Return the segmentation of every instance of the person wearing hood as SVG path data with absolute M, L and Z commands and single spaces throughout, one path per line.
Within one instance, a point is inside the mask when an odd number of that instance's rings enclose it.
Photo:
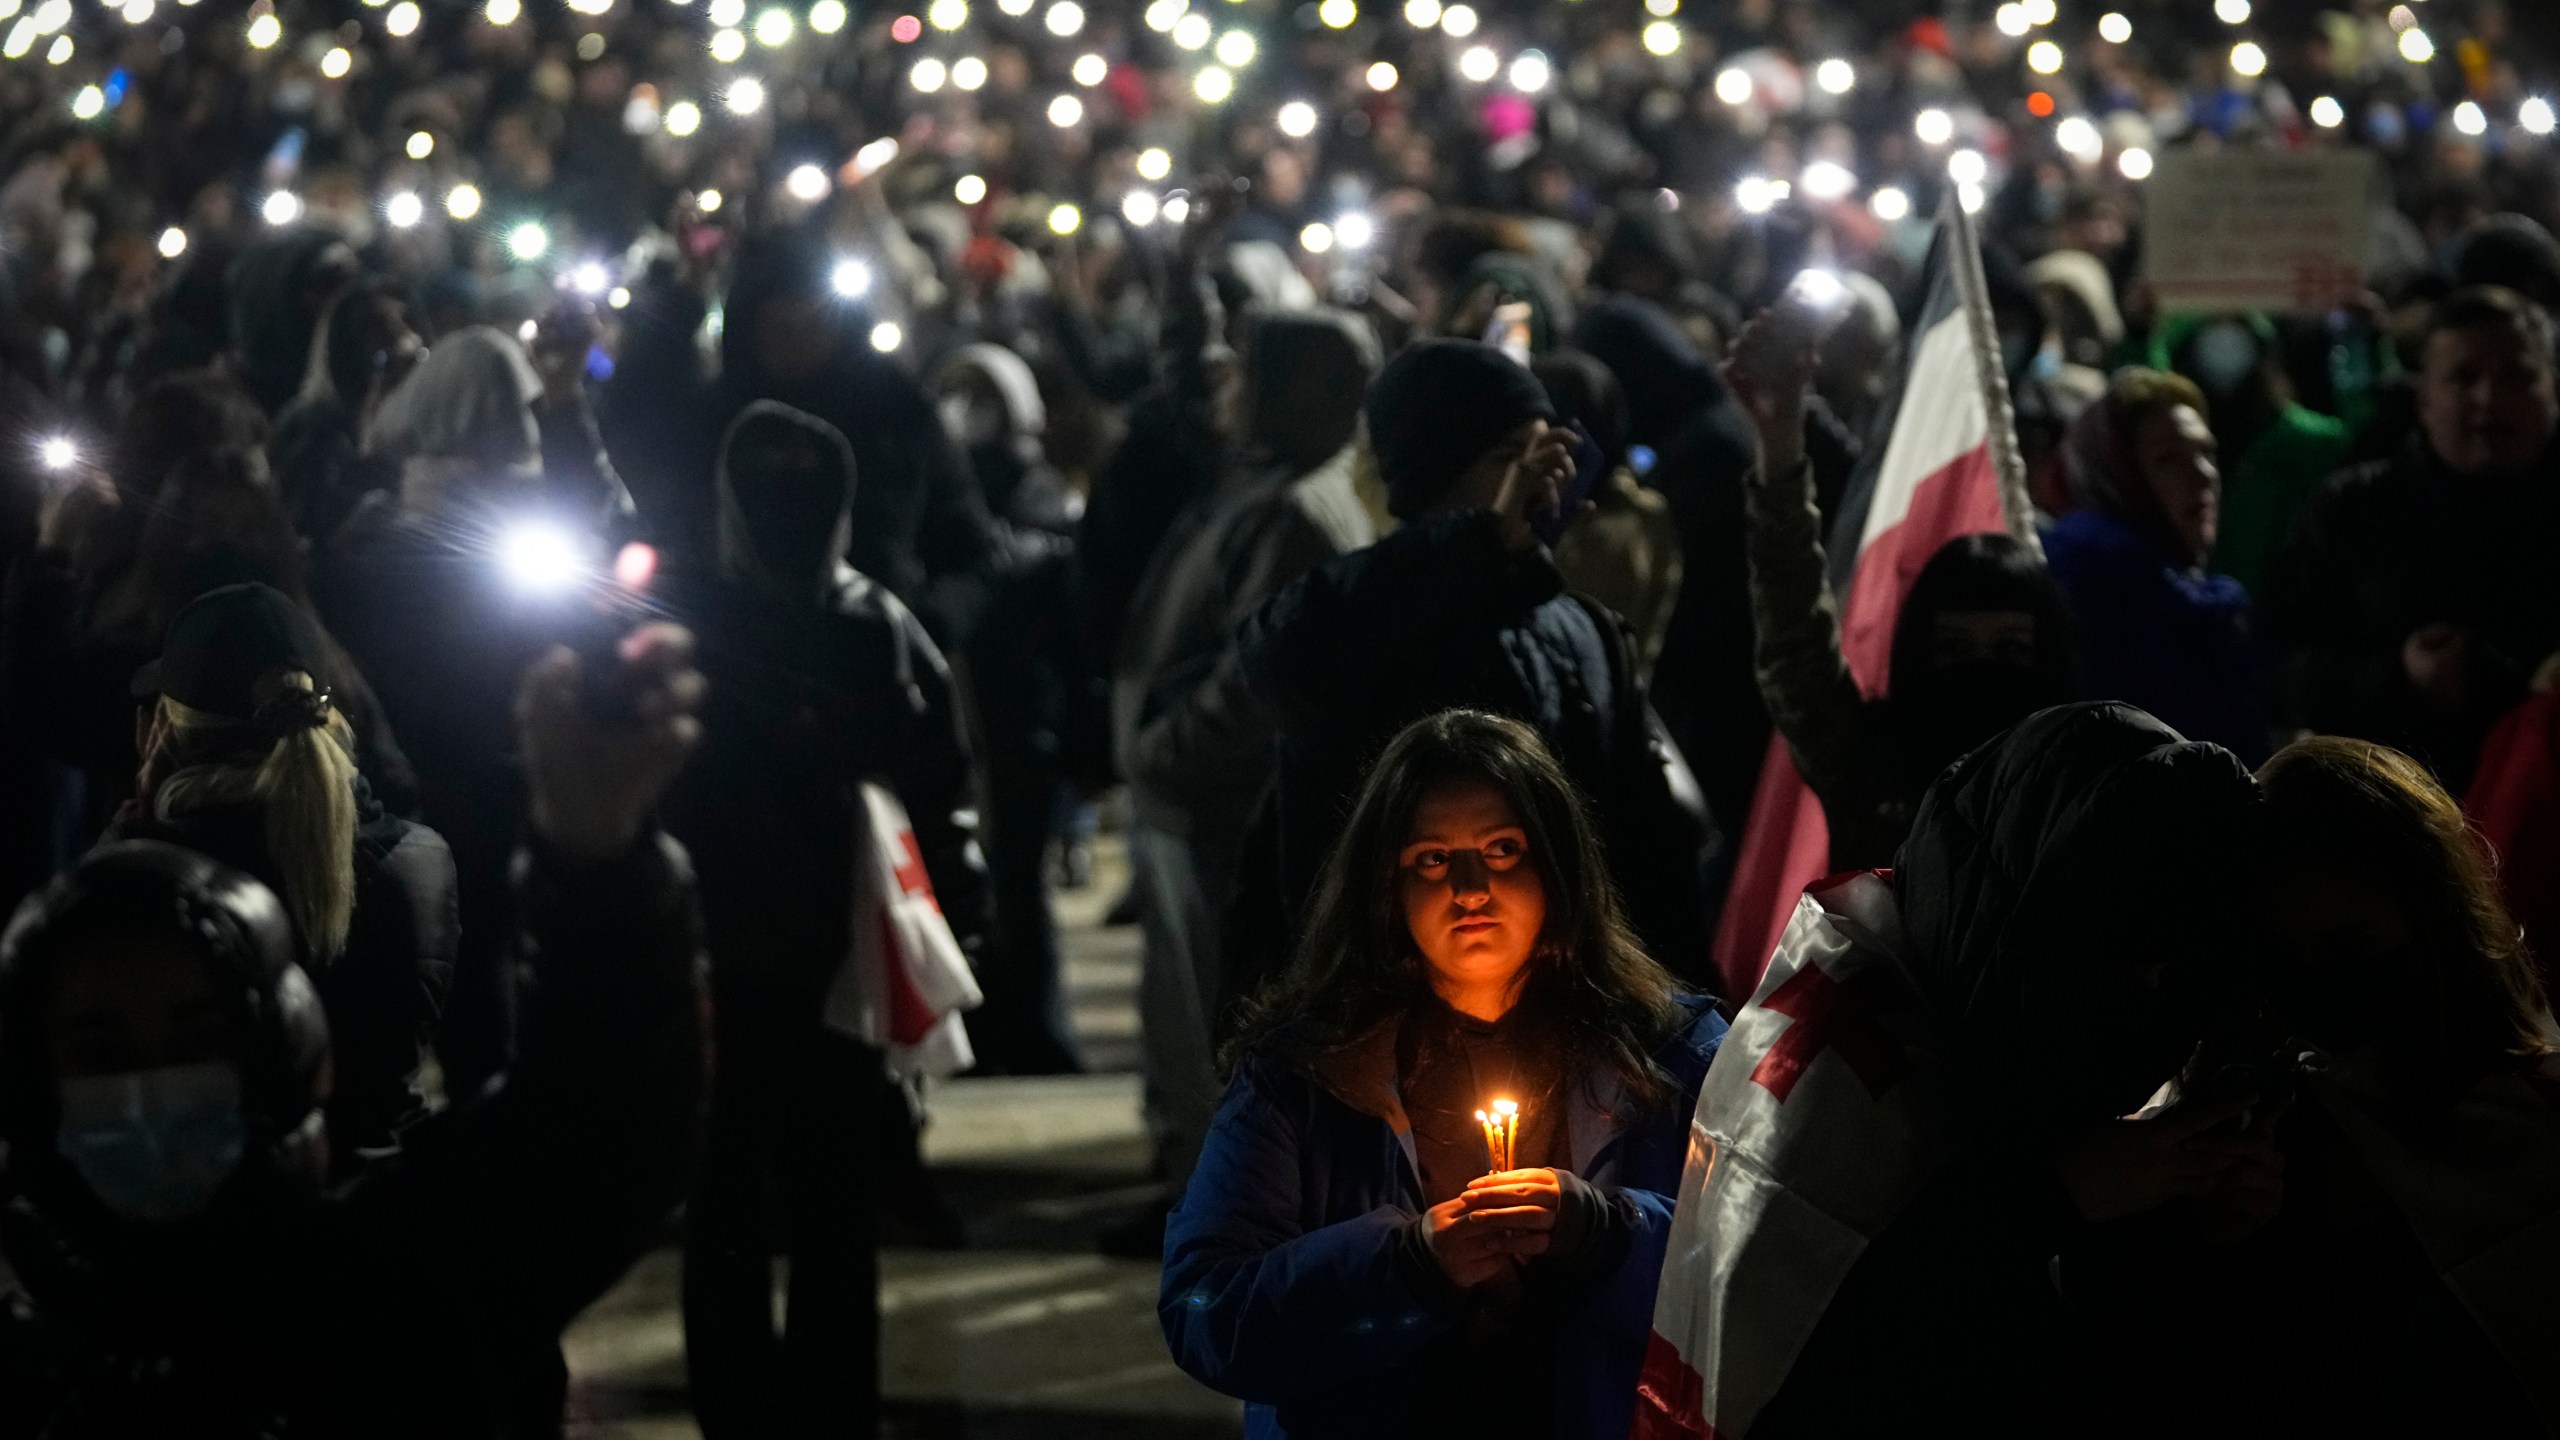
M 967 457 L 1002 527 L 1002 549 L 986 578 L 986 609 L 960 652 L 986 789 L 985 846 L 990 907 L 988 943 L 980 972 L 985 1001 L 969 1018 L 973 1050 L 984 1070 L 1021 1075 L 1075 1073 L 1083 1068 L 1069 1027 L 1062 981 L 1063 962 L 1047 892 L 1049 843 L 1059 830 L 1059 816 L 1075 804 L 1066 790 L 1077 752 L 1096 748 L 1102 723 L 1076 610 L 1074 533 L 1080 506 L 1044 453 L 1046 410 L 1031 368 L 1009 349 L 982 343 L 964 347 L 945 363 L 936 383 L 944 425 Z
M 696 856 L 711 955 L 717 1054 L 703 1181 L 688 1210 L 683 1309 L 694 1402 L 707 1436 L 864 1433 L 875 1424 L 878 1392 L 876 1214 L 883 1184 L 910 1185 L 917 1175 L 881 1173 L 912 1163 L 914 1128 L 875 1051 L 826 1024 L 826 996 L 849 950 L 865 781 L 884 782 L 903 804 L 937 901 L 965 950 L 979 951 L 986 895 L 975 847 L 970 767 L 947 665 L 918 620 L 885 586 L 844 563 L 860 509 L 855 449 L 831 424 L 775 402 L 755 401 L 729 425 L 715 473 L 717 569 L 683 584 L 682 606 L 699 624 L 708 689 L 704 751 L 670 806 L 670 826 Z M 786 1232 L 791 1265 L 787 1333 L 775 1334 L 770 1257 Z M 779 1175 L 780 1214 L 772 1213 L 767 1177 Z
M 836 261 L 817 232 L 794 230 L 760 235 L 741 247 L 723 300 L 719 377 L 705 381 L 688 327 L 648 323 L 629 337 L 652 352 L 636 355 L 604 387 L 604 405 L 617 450 L 638 467 L 657 510 L 645 518 L 647 532 L 675 558 L 717 563 L 699 551 L 719 525 L 714 479 L 720 445 L 734 420 L 757 401 L 775 401 L 823 420 L 850 441 L 862 474 L 845 561 L 914 606 L 946 644 L 965 640 L 982 606 L 982 575 L 992 561 L 997 537 L 978 485 L 940 420 L 933 397 L 898 361 L 871 348 L 863 307 L 834 289 Z M 699 305 L 669 278 L 655 275 L 633 305 L 664 313 L 695 313 Z
M 2488 287 L 2458 291 L 2437 307 L 2423 342 L 2417 389 L 2420 423 L 2394 456 L 2337 474 L 2311 501 L 2272 570 L 2263 598 L 2268 627 L 2285 656 L 2279 716 L 2291 726 L 2379 741 L 2421 759 L 2456 794 L 2468 788 L 2484 736 L 2560 655 L 2560 474 L 2560 374 L 2551 315 L 2512 291 Z
M 396 289 L 377 280 L 352 286 L 327 309 L 320 322 L 302 388 L 278 415 L 268 450 L 277 481 L 300 534 L 324 545 L 368 493 L 397 485 L 397 461 L 364 453 L 366 434 L 384 398 L 398 387 L 426 350 Z
M 1245 368 L 1247 445 L 1223 481 L 1179 518 L 1138 591 L 1113 669 L 1113 729 L 1119 767 L 1131 787 L 1133 852 L 1143 933 L 1142 1036 L 1158 1169 L 1179 1192 L 1207 1132 L 1221 1092 L 1213 1059 L 1223 985 L 1218 911 L 1234 887 L 1248 822 L 1272 776 L 1274 729 L 1249 692 L 1235 638 L 1237 626 L 1297 576 L 1375 541 L 1374 528 L 1353 487 L 1352 464 L 1361 399 L 1378 364 L 1376 342 L 1363 321 L 1339 311 L 1267 315 L 1251 329 Z M 1125 1249 L 1155 1253 L 1161 1249 L 1161 1218 L 1139 1228 Z
M 257 878 L 282 899 L 330 1025 L 333 1085 L 324 1111 L 341 1171 L 392 1151 L 401 1131 L 427 1114 L 429 1098 L 421 1076 L 452 975 L 459 925 L 452 854 L 436 832 L 387 813 L 358 769 L 356 733 L 325 679 L 337 671 L 327 641 L 300 606 L 272 587 L 251 583 L 210 590 L 176 616 L 158 658 L 134 677 L 135 694 L 146 701 L 139 791 L 101 843 L 148 838 L 183 845 Z
M 2352 437 L 2344 423 L 2297 403 L 2283 367 L 2277 331 L 2263 315 L 2239 317 L 2177 316 L 2160 326 L 2153 338 L 2150 368 L 2188 378 L 2202 394 L 2222 461 L 2222 498 L 2209 567 L 2213 574 L 2230 576 L 2253 594 L 2264 586 L 2267 568 L 2294 525 L 2303 506 L 2349 458 Z
M 232 341 L 240 358 L 240 377 L 262 409 L 270 416 L 279 415 L 303 387 L 316 327 L 338 298 L 358 277 L 358 261 L 354 249 L 338 234 L 322 225 L 299 224 L 248 244 L 231 264 L 227 280 Z
M 1729 379 L 1758 430 L 1759 460 L 1745 491 L 1757 682 L 1800 775 L 1824 807 L 1833 873 L 1889 866 L 1927 787 L 1954 760 L 2037 710 L 2075 698 L 2070 631 L 2063 595 L 2033 549 L 2007 535 L 1975 534 L 1948 541 L 1922 566 L 1896 617 L 1883 696 L 1863 694 L 1842 652 L 1839 602 L 1831 586 L 1799 407 L 1806 402 L 1819 353 L 1805 311 L 1783 309 L 1757 319 L 1738 336 Z
M 1682 579 L 1650 690 L 1668 730 L 1694 769 L 1709 812 L 1724 834 L 1744 834 L 1772 722 L 1753 672 L 1754 636 L 1746 545 L 1745 484 L 1753 463 L 1754 425 L 1714 365 L 1661 307 L 1623 294 L 1596 304 L 1583 318 L 1576 344 L 1608 365 L 1627 394 L 1630 443 L 1654 454 L 1641 479 L 1667 499 L 1682 538 Z M 1847 485 L 1854 462 L 1855 443 L 1817 397 L 1802 413 L 1817 502 L 1827 515 Z
M 1681 1351 L 1714 1407 L 1708 1423 L 1762 1440 L 1904 1435 L 1919 1416 L 1978 1435 L 2084 1434 L 2103 1418 L 2082 1378 L 2093 1323 L 2117 1297 L 2104 1260 L 2163 1226 L 2203 1239 L 2265 1222 L 2277 1163 L 2261 1130 L 2221 1135 L 2255 1097 L 2199 1097 L 2157 1112 L 2142 1109 L 2238 1002 L 2246 933 L 2244 888 L 2255 787 L 2228 751 L 2195 743 L 2127 706 L 2083 704 L 2042 711 L 1956 763 L 1930 788 L 1890 873 L 1841 877 L 1805 898 L 1757 999 L 1740 1013 L 1704 1084 L 1693 1129 L 1717 1164 L 1690 1168 L 1664 1294 L 1707 1309 L 1721 1342 Z M 1643 1436 L 1699 1433 L 1663 1411 L 1680 1391 L 1650 1369 Z M 1815 1014 L 1825 1015 L 1818 1049 L 1796 1048 Z
M 536 972 L 523 1051 L 500 1085 L 420 1124 L 399 1153 L 331 1187 L 333 1041 L 291 896 L 182 847 L 144 839 L 106 846 L 20 906 L 0 946 L 0 1235 L 20 1294 L 3 1320 L 11 1422 L 66 1440 L 237 1440 L 288 1433 L 483 1440 L 562 1433 L 558 1333 L 658 1239 L 692 1172 L 703 1067 L 699 941 L 686 859 L 649 818 L 697 734 L 691 708 L 700 691 L 682 631 L 654 626 L 624 639 L 620 661 L 635 720 L 601 723 L 585 709 L 582 662 L 563 649 L 535 668 L 520 696 L 532 803 L 512 946 Z
M 2254 765 L 2273 749 L 2263 702 L 2270 666 L 2248 594 L 2237 580 L 2205 570 L 2218 536 L 2221 484 L 2218 447 L 2201 392 L 2182 376 L 2129 367 L 2112 379 L 2107 395 L 2084 411 L 2065 434 L 2065 465 L 2078 507 L 2046 527 L 2042 537 L 2050 570 L 2069 601 L 2083 694 L 2137 704 L 2185 733 L 2226 746 Z
M 399 466 L 397 489 L 369 494 L 314 562 L 311 589 L 315 611 L 371 684 L 416 773 L 420 818 L 447 839 L 457 865 L 463 938 L 439 1049 L 450 1093 L 467 1096 L 502 1069 L 512 1034 L 513 985 L 502 955 L 510 862 L 524 810 L 523 780 L 511 757 L 509 698 L 529 662 L 588 623 L 579 567 L 599 568 L 628 501 L 596 448 L 579 401 L 556 401 L 515 337 L 478 326 L 443 336 L 402 384 L 384 399 L 367 439 L 369 452 Z
M 1567 593 L 1539 535 L 1554 525 L 1571 458 L 1548 397 L 1532 373 L 1487 344 L 1443 339 L 1419 342 L 1393 357 L 1370 388 L 1365 410 L 1371 448 L 1400 529 L 1368 547 L 1323 564 L 1278 592 L 1239 627 L 1239 657 L 1250 690 L 1273 717 L 1280 740 L 1275 784 L 1276 866 L 1242 883 L 1276 885 L 1281 914 L 1297 915 L 1370 755 L 1412 719 L 1454 706 L 1478 707 L 1532 724 L 1599 810 L 1614 873 L 1638 932 L 1678 975 L 1703 973 L 1713 916 L 1703 877 L 1712 836 L 1676 746 L 1664 737 L 1638 682 L 1633 647 L 1618 619 Z

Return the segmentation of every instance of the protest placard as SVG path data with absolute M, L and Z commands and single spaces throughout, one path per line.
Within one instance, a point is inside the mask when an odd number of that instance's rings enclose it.
M 2164 310 L 2321 312 L 2343 302 L 2361 287 L 2372 234 L 2371 207 L 2376 175 L 2369 152 L 2171 151 L 2160 157 L 2149 187 L 2146 232 L 2146 275 Z

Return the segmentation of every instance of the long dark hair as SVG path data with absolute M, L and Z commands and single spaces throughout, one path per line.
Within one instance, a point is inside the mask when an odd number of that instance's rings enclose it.
M 1246 1003 L 1225 1058 L 1230 1066 L 1250 1051 L 1302 1072 L 1433 996 L 1428 967 L 1412 938 L 1397 886 L 1399 856 L 1424 795 L 1446 781 L 1481 780 L 1501 789 L 1519 815 L 1546 895 L 1546 909 L 1520 1005 L 1543 1020 L 1568 1074 L 1589 1076 L 1596 1066 L 1613 1072 L 1640 1105 L 1661 1100 L 1666 1085 L 1649 1053 L 1680 1021 L 1676 982 L 1641 947 L 1629 925 L 1583 797 L 1530 726 L 1482 712 L 1451 709 L 1413 723 L 1391 741 L 1370 770 L 1317 884 L 1295 953 L 1287 970 Z

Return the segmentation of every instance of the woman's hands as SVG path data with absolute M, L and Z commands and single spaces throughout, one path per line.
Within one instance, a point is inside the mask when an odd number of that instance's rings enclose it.
M 2055 1167 L 2078 1213 L 2087 1221 L 2101 1223 L 2137 1215 L 2180 1197 L 2205 1201 L 2208 1232 L 2218 1240 L 2236 1239 L 2272 1219 L 2281 1202 L 2282 1156 L 2273 1145 L 2270 1132 L 2285 1107 L 2279 1105 L 2235 1133 L 2209 1134 L 2240 1119 L 2261 1103 L 2258 1096 L 2242 1096 L 2211 1102 L 2182 1104 L 2144 1118 L 2108 1121 L 2068 1141 L 2056 1152 Z
M 1428 1209 L 1422 1217 L 1425 1237 L 1434 1259 L 1452 1283 L 1466 1289 L 1488 1282 L 1509 1268 L 1515 1258 L 1530 1258 L 1547 1252 L 1564 1205 L 1562 1185 L 1554 1169 L 1535 1168 L 1489 1174 L 1476 1180 L 1459 1196 Z
M 1503 473 L 1492 504 L 1506 548 L 1518 553 L 1537 543 L 1539 524 L 1557 519 L 1573 474 L 1572 431 L 1551 424 L 1531 439 L 1509 463 Z

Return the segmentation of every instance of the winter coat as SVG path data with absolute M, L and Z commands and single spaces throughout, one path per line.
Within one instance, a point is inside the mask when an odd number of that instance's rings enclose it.
M 882 585 L 825 554 L 825 575 L 783 576 L 756 552 L 734 490 L 726 445 L 715 476 L 720 570 L 692 582 L 679 606 L 697 628 L 705 677 L 704 742 L 670 804 L 670 827 L 696 854 L 717 988 L 813 1017 L 848 948 L 860 782 L 882 780 L 904 804 L 936 898 L 965 948 L 976 949 L 987 921 L 984 870 L 976 849 L 976 804 L 949 666 L 914 614 Z M 850 444 L 819 421 L 768 401 L 740 416 L 807 426 L 841 471 L 844 493 L 835 533 L 852 525 L 860 489 Z
M 2069 602 L 2084 695 L 2138 706 L 2191 738 L 2224 745 L 2253 767 L 2272 753 L 2271 734 L 2262 704 L 2269 664 L 2248 593 L 2239 581 L 2178 562 L 2113 513 L 2081 508 L 2047 526 L 2041 534 L 2049 569 Z
M 1594 491 L 1592 511 L 1571 525 L 1553 546 L 1556 564 L 1570 589 L 1592 596 L 1625 621 L 1633 638 L 1640 675 L 1648 680 L 1661 653 L 1681 586 L 1684 565 L 1680 531 L 1663 496 L 1639 483 L 1631 472 L 1622 468 L 1613 471 Z
M 1631 917 L 1650 953 L 1693 984 L 1705 974 L 1712 917 L 1700 876 L 1711 835 L 1676 749 L 1662 735 L 1638 684 L 1624 627 L 1565 591 L 1544 550 L 1507 550 L 1495 515 L 1479 511 L 1420 522 L 1303 575 L 1245 621 L 1238 636 L 1246 683 L 1276 721 L 1280 739 L 1276 789 L 1281 904 L 1293 914 L 1312 886 L 1372 758 L 1407 724 L 1449 707 L 1477 708 L 1517 719 L 1536 728 L 1592 805 Z
M 119 1262 L 13 1188 L 0 1215 L 10 1261 L 33 1303 L 0 1333 L 0 1433 L 64 1440 L 248 1440 L 248 1436 L 512 1438 L 559 1434 L 559 1414 L 528 1413 L 520 1398 L 546 1388 L 526 1368 L 653 1243 L 692 1180 L 706 1055 L 701 1032 L 700 949 L 689 868 L 680 847 L 658 837 L 617 861 L 577 864 L 533 847 L 519 864 L 517 952 L 533 969 L 521 1054 L 503 1084 L 410 1130 L 398 1155 L 329 1193 L 279 1198 L 263 1228 L 237 1243 Z
M 360 777 L 356 782 L 359 821 L 354 844 L 355 904 L 344 951 L 329 960 L 304 964 L 321 996 L 331 1039 L 332 1090 L 325 1109 L 335 1166 L 341 1175 L 397 1146 L 400 1133 L 429 1112 L 422 1065 L 434 1040 L 453 973 L 460 926 L 453 857 L 435 830 L 387 814 Z M 100 843 L 132 839 L 162 840 L 193 849 L 283 892 L 264 836 L 265 812 L 253 805 L 224 805 L 164 822 L 138 804 L 129 805 Z
M 1413 1138 L 1395 1089 L 1392 1025 L 1310 1077 L 1255 1055 L 1239 1065 L 1183 1199 L 1168 1222 L 1159 1316 L 1177 1364 L 1200 1381 L 1246 1401 L 1250 1439 L 1402 1437 L 1410 1432 L 1411 1367 L 1433 1344 L 1450 1334 L 1459 1311 L 1409 1275 L 1399 1254 L 1424 1205 Z M 1569 1309 L 1557 1322 L 1554 1433 L 1562 1440 L 1617 1440 L 1627 1434 L 1696 1093 L 1727 1026 L 1706 1002 L 1692 997 L 1682 1027 L 1652 1057 L 1669 1081 L 1662 1104 L 1636 1112 L 1618 1091 L 1569 1086 L 1576 1105 L 1564 1127 L 1573 1173 L 1632 1201 L 1639 1227 L 1615 1265 L 1567 1288 Z
M 2261 602 L 2266 625 L 2285 658 L 2278 719 L 2289 725 L 2387 743 L 2426 762 L 2455 794 L 2467 786 L 2488 729 L 2521 698 L 2534 669 L 2560 645 L 2560 504 L 2559 445 L 2534 472 L 2502 481 L 2451 473 L 2416 433 L 2394 458 L 2341 472 L 2311 502 L 2271 573 Z M 2469 696 L 2455 713 L 2434 710 L 2409 684 L 2402 662 L 2402 645 L 2413 632 L 2435 623 L 2451 623 L 2470 630 Z

